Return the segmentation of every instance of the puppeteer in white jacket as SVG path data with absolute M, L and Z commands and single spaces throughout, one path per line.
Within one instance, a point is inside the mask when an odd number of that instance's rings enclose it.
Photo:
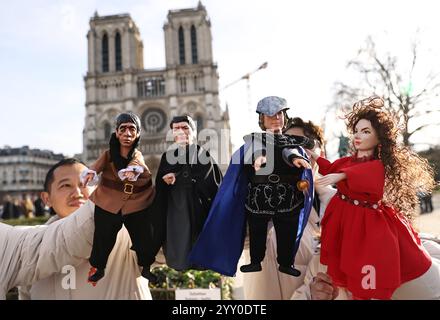
M 6 294 L 12 287 L 21 286 L 20 299 L 151 299 L 147 280 L 141 276 L 135 252 L 130 250 L 131 242 L 127 231 L 124 227 L 118 234 L 117 240 L 109 259 L 107 276 L 94 287 L 86 281 L 90 265 L 88 261 L 92 246 L 94 227 L 94 204 L 88 199 L 88 192 L 82 187 L 79 177 L 85 166 L 77 161 L 71 161 L 62 160 L 62 164 L 54 167 L 48 188 L 49 204 L 56 212 L 67 211 L 66 217 L 54 217 L 46 225 L 30 227 L 14 227 L 0 223 L 0 299 L 5 299 Z

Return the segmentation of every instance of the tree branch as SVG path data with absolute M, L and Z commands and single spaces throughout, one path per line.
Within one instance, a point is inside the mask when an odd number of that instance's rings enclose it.
M 420 126 L 410 132 L 408 132 L 408 138 L 412 136 L 415 133 L 427 127 L 432 126 L 440 126 L 440 122 L 436 123 L 425 124 Z

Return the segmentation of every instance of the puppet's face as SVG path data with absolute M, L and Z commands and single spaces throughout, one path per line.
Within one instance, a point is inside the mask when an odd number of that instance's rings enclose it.
M 266 131 L 268 131 L 276 133 L 281 133 L 282 129 L 284 125 L 284 113 L 283 111 L 279 111 L 279 112 L 272 116 L 264 115 L 264 120 L 263 124 L 266 129 Z
M 359 151 L 373 151 L 375 147 L 379 144 L 379 141 L 376 130 L 372 126 L 371 122 L 366 119 L 362 119 L 355 125 L 354 132 L 354 139 L 353 143 L 356 150 Z
M 188 123 L 186 122 L 180 122 L 176 123 L 173 123 L 172 126 L 174 141 L 178 144 L 184 145 L 191 144 L 193 140 L 193 133 L 192 129 Z
M 41 197 L 45 204 L 52 208 L 61 218 L 68 216 L 85 203 L 89 196 L 92 190 L 90 187 L 83 187 L 80 180 L 80 175 L 83 170 L 87 169 L 82 163 L 75 163 L 70 165 L 64 165 L 56 168 L 53 174 L 53 180 L 49 187 L 49 192 L 42 192 Z
M 131 147 L 137 138 L 139 137 L 140 133 L 139 133 L 135 124 L 130 122 L 126 122 L 128 123 L 124 123 L 120 124 L 116 131 L 116 136 L 122 146 L 127 148 Z

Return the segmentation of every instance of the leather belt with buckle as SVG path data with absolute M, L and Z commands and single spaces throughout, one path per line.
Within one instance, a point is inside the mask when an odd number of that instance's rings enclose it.
M 124 186 L 124 188 L 123 192 L 130 195 L 133 194 L 134 185 L 130 183 L 125 183 Z
M 134 194 L 139 193 L 148 189 L 152 185 L 152 181 L 150 179 L 147 184 L 143 186 L 136 186 L 132 183 L 128 182 L 123 183 L 125 182 L 120 181 L 120 182 L 115 181 L 102 177 L 101 178 L 101 184 L 106 187 L 119 191 L 123 192 L 126 194 L 130 195 Z

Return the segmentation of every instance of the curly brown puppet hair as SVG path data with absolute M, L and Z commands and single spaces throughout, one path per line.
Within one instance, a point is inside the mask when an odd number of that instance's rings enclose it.
M 398 138 L 401 133 L 398 127 L 399 120 L 384 109 L 384 101 L 381 97 L 373 96 L 356 102 L 353 106 L 353 110 L 345 116 L 349 132 L 353 135 L 356 124 L 362 119 L 370 121 L 378 136 L 379 142 L 374 151 L 374 157 L 381 160 L 385 169 L 385 181 L 383 203 L 390 205 L 405 215 L 408 219 L 412 220 L 419 200 L 417 196 L 417 192 L 431 192 L 435 184 L 433 170 L 426 159 L 422 158 L 405 146 L 398 142 Z

